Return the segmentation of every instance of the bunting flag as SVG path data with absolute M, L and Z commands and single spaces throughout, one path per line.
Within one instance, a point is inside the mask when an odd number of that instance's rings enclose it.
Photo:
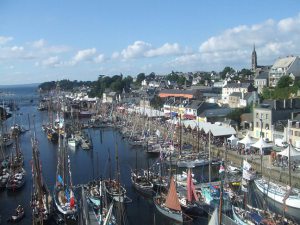
M 64 185 L 64 182 L 61 176 L 59 175 L 58 175 L 57 179 L 60 184 L 63 185 Z
M 73 191 L 71 191 L 70 196 L 70 207 L 71 209 L 74 208 L 75 204 L 74 194 Z
M 68 189 L 65 190 L 65 195 L 68 203 L 69 201 L 70 203 L 70 195 L 68 191 Z
M 224 168 L 223 164 L 221 164 L 219 170 L 219 174 L 221 174 L 225 172 L 225 168 Z

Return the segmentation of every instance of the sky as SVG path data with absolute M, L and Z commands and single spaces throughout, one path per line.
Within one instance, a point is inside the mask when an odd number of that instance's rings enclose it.
M 230 66 L 235 69 L 250 68 L 251 64 L 251 53 L 255 44 L 259 65 L 272 65 L 278 57 L 284 57 L 290 55 L 300 55 L 300 5 L 298 0 L 275 1 L 271 0 L 186 0 L 91 0 L 87 1 L 71 0 L 53 0 L 49 1 L 31 0 L 26 1 L 18 0 L 0 0 L 0 84 L 25 84 L 64 79 L 77 80 L 96 80 L 100 74 L 111 75 L 119 74 L 135 76 L 142 72 L 147 73 L 165 74 L 175 71 L 189 72 L 198 71 L 220 71 L 226 66 Z

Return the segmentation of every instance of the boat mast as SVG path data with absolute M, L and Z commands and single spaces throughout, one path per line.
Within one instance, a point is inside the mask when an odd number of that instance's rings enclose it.
M 211 183 L 211 133 L 209 129 L 209 144 L 208 142 L 209 146 L 209 183 Z
M 263 176 L 263 150 L 261 145 L 260 152 L 260 165 L 261 163 L 260 168 L 261 172 L 261 176 Z M 260 123 L 261 128 L 260 135 L 261 140 L 263 138 L 262 125 L 262 116 L 261 114 Z
M 290 152 L 291 150 L 290 145 L 291 147 L 290 131 L 290 120 L 288 120 L 288 144 L 289 142 L 288 149 L 288 158 L 289 174 L 289 185 L 291 189 L 291 162 L 290 158 L 291 156 Z

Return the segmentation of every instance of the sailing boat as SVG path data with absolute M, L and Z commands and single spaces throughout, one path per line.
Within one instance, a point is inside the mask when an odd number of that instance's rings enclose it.
M 102 180 L 98 181 L 100 182 L 96 181 L 91 182 L 86 186 L 84 192 L 82 189 L 82 197 L 81 201 L 82 201 L 83 210 L 87 210 L 89 211 L 85 213 L 90 215 L 86 219 L 88 220 L 86 224 L 94 224 L 93 221 L 96 220 L 98 225 L 116 224 L 116 220 L 112 212 L 114 201 L 112 201 L 108 206 L 106 199 L 105 192 L 102 191 L 103 187 Z
M 104 183 L 104 189 L 110 198 L 118 202 L 124 202 L 126 197 L 126 189 L 121 185 L 120 180 L 120 175 L 118 157 L 118 148 L 116 144 L 116 166 L 117 164 L 116 173 L 116 179 L 111 179 L 111 175 L 110 178 L 103 181 Z M 109 162 L 110 160 L 110 155 L 109 157 Z
M 66 132 L 64 132 L 64 140 L 62 145 L 61 142 L 61 134 L 58 135 L 58 159 L 56 179 L 56 184 L 54 188 L 54 201 L 57 208 L 59 212 L 70 217 L 75 218 L 78 209 L 76 200 L 74 194 L 71 176 L 70 158 L 67 155 Z M 60 128 L 63 128 L 63 119 L 60 122 Z M 60 129 L 59 130 L 60 133 Z
M 210 139 L 211 133 L 209 130 L 209 182 L 205 184 L 206 183 L 201 184 L 201 196 L 202 196 L 205 203 L 211 206 L 215 207 L 219 206 L 220 200 L 222 199 L 223 204 L 222 211 L 229 211 L 232 209 L 228 192 L 223 191 L 220 184 L 218 183 L 213 184 L 211 181 L 211 166 L 212 162 L 211 157 L 211 146 Z M 223 164 L 221 164 L 220 167 L 219 171 L 219 175 L 223 174 L 225 170 Z M 221 183 L 222 185 L 222 179 L 220 176 Z
M 194 203 L 196 202 L 194 201 L 198 201 L 198 197 L 196 191 L 193 181 L 191 170 L 192 169 L 188 169 L 187 178 L 186 182 L 187 190 L 186 196 L 180 199 L 180 203 L 182 207 L 186 209 L 188 208 L 192 208 L 196 206 Z
M 166 197 L 162 195 L 158 195 L 154 197 L 154 203 L 158 211 L 167 217 L 174 220 L 179 222 L 183 222 L 183 215 L 180 204 L 176 189 L 175 183 L 172 175 L 170 182 L 170 186 L 169 189 L 168 194 Z
M 135 171 L 131 171 L 131 181 L 134 188 L 139 192 L 147 196 L 152 196 L 153 192 L 153 184 L 149 179 L 149 168 L 146 170 L 148 171 L 142 170 L 139 172 L 138 173 L 137 166 L 137 150 L 136 152 L 136 167 Z
M 25 183 L 25 178 L 26 172 L 23 166 L 24 161 L 23 156 L 20 150 L 20 148 L 18 136 L 16 136 L 14 137 L 15 141 L 15 150 L 16 154 L 14 157 L 13 153 L 11 154 L 10 159 L 10 165 L 9 163 L 10 170 L 10 174 L 7 182 L 6 187 L 8 190 L 12 190 L 14 191 L 22 187 Z
M 209 221 L 208 225 L 220 225 L 219 221 L 219 217 L 218 208 L 217 206 L 214 210 L 214 211 Z
M 32 167 L 33 189 L 34 190 L 31 199 L 31 204 L 33 216 L 33 221 L 40 224 L 43 224 L 43 221 L 47 221 L 51 216 L 52 212 L 52 197 L 47 187 L 47 186 L 43 180 L 41 172 L 41 166 L 39 158 L 39 154 L 38 143 L 35 136 L 34 132 L 34 136 L 31 141 L 32 141 L 32 152 L 33 156 Z
M 232 211 L 233 219 L 235 220 L 237 224 L 242 225 L 265 224 L 293 224 L 293 222 L 289 220 L 288 220 L 281 216 L 269 211 L 265 208 L 262 210 L 246 204 L 246 194 L 248 191 L 248 182 L 254 180 L 255 176 L 255 171 L 253 170 L 252 169 L 250 164 L 245 160 L 244 159 L 243 166 L 243 173 L 242 190 L 244 193 L 244 208 L 235 206 L 232 207 Z
M 291 150 L 292 146 L 289 140 L 288 150 L 288 154 L 289 176 L 289 185 L 282 185 L 272 182 L 268 181 L 265 179 L 263 177 L 254 181 L 258 190 L 266 196 L 272 200 L 273 200 L 278 203 L 283 205 L 283 207 L 289 207 L 297 209 L 300 209 L 300 189 L 292 188 L 291 183 Z M 290 121 L 288 121 L 288 130 L 290 133 Z M 261 165 L 261 172 L 262 170 L 262 163 Z M 261 148 L 261 154 L 263 153 Z

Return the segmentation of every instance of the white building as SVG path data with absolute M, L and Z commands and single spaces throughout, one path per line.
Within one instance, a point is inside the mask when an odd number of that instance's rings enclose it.
M 227 104 L 229 99 L 229 97 L 232 93 L 237 92 L 242 93 L 248 93 L 249 91 L 253 91 L 253 88 L 251 84 L 249 83 L 227 83 L 222 89 L 222 100 L 223 104 Z
M 294 79 L 299 79 L 300 77 L 300 58 L 297 56 L 288 56 L 288 57 L 277 59 L 273 66 L 271 68 L 269 72 L 269 86 L 271 87 L 275 87 L 280 78 L 283 76 L 289 75 L 290 76 Z

